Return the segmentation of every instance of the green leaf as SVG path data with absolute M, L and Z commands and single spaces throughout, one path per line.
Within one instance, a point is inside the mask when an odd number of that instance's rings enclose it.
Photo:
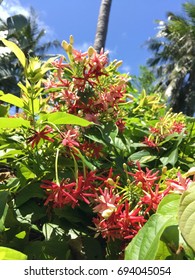
M 7 18 L 7 24 L 9 32 L 11 31 L 12 32 L 20 32 L 22 28 L 24 28 L 28 23 L 27 18 L 24 16 L 20 14 L 16 15 L 15 15 Z
M 18 97 L 12 94 L 8 94 L 10 93 L 6 94 L 0 97 L 0 100 L 8 103 L 20 108 L 23 108 L 24 104 L 22 100 L 23 99 L 21 99 Z
M 26 231 L 22 231 L 15 235 L 16 238 L 20 239 L 24 239 L 26 236 Z
M 63 236 L 64 234 L 64 230 L 63 230 L 58 226 L 60 225 L 49 223 L 45 223 L 42 228 L 43 235 L 45 236 L 45 240 L 47 240 L 47 241 L 51 239 L 52 236 Z
M 144 158 L 149 156 L 150 158 L 150 154 L 149 151 L 143 150 L 142 151 L 136 152 L 131 155 L 128 159 L 129 160 L 135 161 L 139 160 L 140 161 L 144 156 Z
M 178 149 L 179 148 L 175 147 L 174 148 L 168 151 L 165 156 L 160 158 L 160 160 L 163 164 L 165 166 L 168 164 L 172 164 L 170 165 L 175 166 L 176 163 L 178 159 Z
M 21 205 L 25 203 L 31 199 L 37 198 L 41 198 L 41 200 L 44 196 L 44 192 L 43 189 L 40 188 L 40 183 L 34 183 L 32 182 L 31 184 L 23 188 L 22 191 L 19 192 L 16 197 L 16 206 L 17 208 L 21 207 Z
M 4 224 L 7 214 L 8 209 L 7 200 L 9 193 L 8 191 L 1 191 L 0 194 L 0 232 L 1 232 L 5 229 Z
M 181 231 L 181 233 L 184 239 L 191 248 L 195 251 L 195 186 L 194 184 L 186 190 L 182 195 L 181 200 L 179 207 L 179 227 Z
M 167 194 L 162 200 L 158 206 L 157 212 L 156 213 L 163 215 L 167 215 L 167 214 L 171 215 L 177 219 L 179 205 L 181 197 L 179 194 Z
M 45 120 L 51 122 L 55 124 L 70 124 L 83 126 L 87 126 L 93 123 L 84 119 L 73 115 L 68 113 L 62 112 L 55 112 L 53 113 L 47 114 L 42 116 L 42 120 Z
M 156 159 L 157 157 L 158 156 L 153 156 L 149 155 L 151 156 L 143 156 L 140 160 L 139 159 L 140 163 L 144 164 L 145 163 L 150 162 Z
M 165 228 L 170 225 L 174 224 L 174 220 L 172 216 L 168 215 L 162 216 L 164 215 L 157 214 L 153 214 L 149 219 L 143 227 L 133 239 L 127 247 L 125 251 L 125 260 L 154 260 L 158 251 L 159 246 L 160 238 Z
M 26 65 L 26 59 L 24 54 L 20 48 L 14 43 L 3 38 L 0 39 L 3 42 L 6 47 L 10 48 L 13 53 L 14 53 L 22 65 L 24 69 Z
M 169 258 L 170 254 L 169 250 L 166 244 L 162 241 L 160 241 L 159 244 L 158 251 L 157 251 L 155 259 L 158 260 L 163 260 L 167 259 L 168 256 Z
M 27 258 L 28 257 L 24 254 L 20 252 L 10 248 L 4 247 L 0 247 L 0 260 L 26 260 Z
M 17 128 L 22 126 L 29 127 L 30 127 L 30 122 L 21 118 L 6 118 L 0 117 L 0 128 L 4 128 L 6 129 L 13 128 Z
M 8 113 L 10 108 L 11 107 L 7 106 L 0 104 L 0 117 L 5 117 Z

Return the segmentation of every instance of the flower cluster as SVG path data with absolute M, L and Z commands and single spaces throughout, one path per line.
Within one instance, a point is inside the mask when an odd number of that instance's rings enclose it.
M 127 76 L 122 76 L 117 73 L 117 69 L 121 63 L 119 62 L 114 62 L 108 65 L 108 53 L 103 51 L 99 54 L 91 47 L 85 52 L 78 51 L 73 48 L 73 39 L 70 38 L 71 43 L 69 44 L 65 41 L 61 44 L 67 53 L 69 60 L 67 64 L 65 57 L 62 57 L 56 61 L 53 62 L 54 72 L 53 76 L 49 78 L 47 82 L 45 82 L 45 87 L 50 96 L 50 105 L 52 105 L 53 110 L 63 111 L 65 110 L 69 113 L 77 115 L 95 123 L 99 123 L 102 121 L 114 118 L 121 128 L 123 123 L 120 118 L 120 113 L 119 104 L 125 102 L 125 98 L 127 93 L 127 82 L 130 78 Z
M 173 114 L 170 109 L 165 115 L 164 117 L 161 117 L 159 121 L 153 126 L 149 127 L 149 131 L 150 133 L 149 137 L 144 136 L 144 140 L 143 143 L 150 147 L 154 148 L 158 148 L 161 142 L 167 137 L 171 135 L 178 134 L 185 132 L 186 128 L 186 127 L 182 113 L 177 114 Z
M 167 187 L 162 189 L 159 183 L 161 176 L 158 176 L 158 172 L 153 172 L 147 168 L 143 170 L 139 162 L 137 162 L 137 170 L 134 172 L 127 172 L 131 181 L 131 189 L 133 187 L 138 197 L 136 205 L 132 202 L 131 198 L 128 199 L 121 186 L 119 176 L 114 176 L 112 168 L 107 172 L 107 175 L 98 176 L 95 171 L 86 172 L 85 176 L 79 175 L 74 181 L 70 182 L 70 179 L 63 180 L 58 184 L 47 180 L 43 181 L 41 188 L 46 189 L 47 198 L 44 205 L 50 204 L 54 207 L 64 207 L 65 205 L 69 205 L 73 208 L 78 207 L 81 201 L 87 204 L 96 215 L 92 221 L 94 223 L 96 233 L 101 235 L 108 240 L 113 239 L 128 240 L 134 237 L 147 220 L 148 215 L 155 212 L 160 202 L 163 198 L 165 196 L 176 188 L 175 186 L 176 182 L 171 180 L 167 182 Z M 187 178 L 185 182 L 186 187 L 189 182 Z M 184 184 L 184 181 L 180 182 L 178 184 Z

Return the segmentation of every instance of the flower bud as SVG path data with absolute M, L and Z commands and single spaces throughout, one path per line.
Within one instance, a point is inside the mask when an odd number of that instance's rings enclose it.
M 91 45 L 88 49 L 88 54 L 90 58 L 95 52 L 95 50 Z
M 72 54 L 73 47 L 71 46 L 73 45 L 68 44 L 67 52 L 70 54 Z
M 142 182 L 138 182 L 137 187 L 142 188 Z
M 167 170 L 167 166 L 163 166 L 162 170 L 162 174 L 166 174 Z
M 185 172 L 185 177 L 189 177 L 190 176 L 195 175 L 195 167 L 190 168 L 187 172 L 186 174 Z
M 116 68 L 119 68 L 123 63 L 123 61 L 121 60 L 119 61 L 117 61 L 115 65 Z
M 127 164 L 125 163 L 123 163 L 123 168 L 126 172 L 127 170 Z
M 69 40 L 71 45 L 75 44 L 74 43 L 74 39 L 73 35 L 70 35 Z
M 110 185 L 115 185 L 115 183 L 112 178 L 109 178 L 105 181 Z
M 61 44 L 65 51 L 69 50 L 68 49 L 68 45 L 69 45 L 64 39 L 62 42 L 62 44 Z

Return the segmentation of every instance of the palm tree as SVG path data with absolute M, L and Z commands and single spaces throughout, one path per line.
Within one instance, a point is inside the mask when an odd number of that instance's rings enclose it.
M 94 48 L 99 54 L 102 48 L 104 49 L 105 47 L 106 38 L 107 34 L 109 18 L 111 8 L 112 0 L 102 0 L 100 7 L 99 15 L 98 17 L 97 28 L 95 37 Z
M 6 19 L 6 21 L 0 20 L 0 31 L 6 33 L 6 39 L 12 41 L 18 45 L 27 57 L 30 56 L 37 56 L 43 59 L 47 56 L 47 51 L 52 47 L 59 47 L 60 43 L 56 40 L 52 42 L 42 42 L 42 40 L 45 35 L 45 30 L 39 28 L 36 12 L 31 8 L 30 12 L 30 16 L 27 18 L 22 15 L 15 15 Z M 5 93 L 10 92 L 14 94 L 19 96 L 19 89 L 17 85 L 18 81 L 23 79 L 23 70 L 20 64 L 16 58 L 12 53 L 0 53 L 0 90 L 3 90 Z
M 195 4 L 186 2 L 183 6 L 184 15 L 176 15 L 170 12 L 167 15 L 167 22 L 162 21 L 158 21 L 160 29 L 155 38 L 150 39 L 148 43 L 149 49 L 153 52 L 154 56 L 148 60 L 148 64 L 153 70 L 158 80 L 158 90 L 164 90 L 166 98 L 167 97 L 174 112 L 182 112 L 190 116 L 194 115 L 195 109 Z

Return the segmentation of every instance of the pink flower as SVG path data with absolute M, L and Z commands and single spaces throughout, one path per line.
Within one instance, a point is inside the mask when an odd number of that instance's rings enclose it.
M 85 62 L 84 61 L 84 60 L 86 57 L 88 53 L 86 52 L 82 53 L 81 51 L 76 51 L 78 50 L 73 49 L 72 53 L 74 58 L 74 62 L 79 63 Z
M 182 177 L 181 173 L 179 171 L 177 175 L 178 179 L 177 180 L 173 180 L 169 179 L 166 181 L 167 185 L 171 187 L 172 190 L 176 193 L 183 193 L 186 189 L 187 191 L 187 189 L 192 182 L 193 181 L 189 178 Z
M 109 191 L 108 188 L 105 188 L 103 192 L 101 188 L 99 188 L 99 190 L 101 194 L 102 195 L 98 196 L 97 197 L 94 201 L 98 203 L 98 205 L 93 208 L 94 213 L 95 212 L 98 212 L 102 217 L 106 219 L 110 217 L 110 216 L 116 209 L 116 203 L 119 197 L 118 196 L 113 194 L 112 192 L 112 188 L 111 187 Z
M 61 133 L 62 138 L 63 136 L 62 145 L 67 146 L 71 148 L 72 147 L 79 147 L 79 144 L 77 140 L 79 133 L 77 129 L 71 128 L 69 129 L 65 132 Z

